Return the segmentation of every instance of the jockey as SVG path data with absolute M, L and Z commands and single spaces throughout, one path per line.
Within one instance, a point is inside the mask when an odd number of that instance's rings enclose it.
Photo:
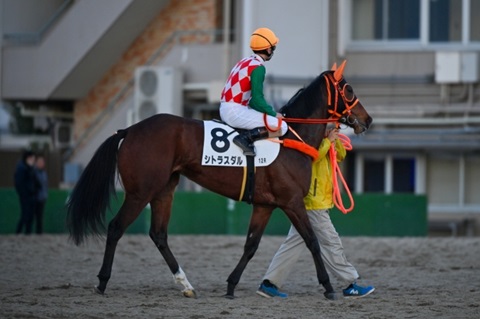
M 272 58 L 277 44 L 279 40 L 271 30 L 267 28 L 259 28 L 252 33 L 250 40 L 250 48 L 254 51 L 252 55 L 241 60 L 234 66 L 227 80 L 221 96 L 220 115 L 221 119 L 230 126 L 247 130 L 242 132 L 233 139 L 234 144 L 240 147 L 246 156 L 255 156 L 253 142 L 270 137 L 277 137 L 282 136 L 287 132 L 288 128 L 287 124 L 281 120 L 283 116 L 275 111 L 273 107 L 266 102 L 263 93 L 263 84 L 265 77 L 266 70 L 263 64 Z M 270 131 L 265 127 L 264 114 L 267 114 L 266 119 L 269 128 L 271 128 L 275 131 Z

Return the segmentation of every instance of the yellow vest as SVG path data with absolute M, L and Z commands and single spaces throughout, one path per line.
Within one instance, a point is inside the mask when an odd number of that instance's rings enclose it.
M 333 196 L 332 169 L 329 156 L 329 151 L 331 144 L 330 140 L 328 138 L 324 138 L 319 148 L 319 156 L 317 160 L 313 162 L 310 188 L 308 195 L 303 199 L 307 210 L 329 209 L 333 207 Z M 335 142 L 335 147 L 337 154 L 337 162 L 343 161 L 346 156 L 346 151 L 343 145 L 338 138 Z

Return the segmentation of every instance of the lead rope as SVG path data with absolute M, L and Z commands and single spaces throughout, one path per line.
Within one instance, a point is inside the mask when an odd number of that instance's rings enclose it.
M 334 204 L 344 215 L 352 211 L 354 207 L 354 201 L 351 193 L 339 167 L 336 157 L 337 153 L 335 149 L 335 143 L 332 143 L 329 151 L 330 161 L 332 169 L 333 196 Z M 349 208 L 345 208 L 342 197 L 340 192 L 340 188 L 338 182 L 339 177 L 343 186 L 349 198 L 351 206 Z M 338 137 L 341 142 L 346 150 L 349 151 L 352 149 L 351 141 L 350 141 L 349 137 L 343 134 L 339 134 Z
M 352 211 L 354 207 L 354 201 L 350 190 L 337 163 L 336 156 L 335 143 L 332 143 L 329 151 L 330 161 L 332 168 L 333 198 L 334 204 L 342 213 L 346 214 Z M 322 123 L 337 122 L 339 119 L 306 119 L 284 118 L 285 122 L 316 123 Z M 345 208 L 339 187 L 337 175 L 340 179 L 345 190 L 349 198 L 351 205 L 349 208 Z M 351 150 L 352 146 L 349 137 L 343 134 L 339 134 L 338 137 L 347 151 Z M 267 114 L 264 114 L 264 122 L 268 131 L 273 132 L 280 131 L 282 119 L 278 119 L 277 128 L 274 129 L 269 126 L 267 120 Z M 295 130 L 293 130 L 289 125 L 289 129 L 303 144 L 307 145 Z M 285 140 L 269 139 L 269 140 L 280 143 L 284 143 Z M 338 122 L 337 127 L 338 129 Z

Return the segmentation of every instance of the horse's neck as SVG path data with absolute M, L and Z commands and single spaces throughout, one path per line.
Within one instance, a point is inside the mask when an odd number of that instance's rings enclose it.
M 324 81 L 322 81 L 323 85 L 321 85 L 320 91 L 322 95 L 320 99 L 320 104 L 316 109 L 316 110 L 312 116 L 312 118 L 325 119 L 329 117 L 327 101 L 327 89 L 326 85 L 329 85 Z M 309 144 L 319 149 L 319 147 L 325 135 L 326 128 L 326 124 L 319 125 L 314 125 L 311 129 L 313 132 Z
M 315 81 L 311 83 L 309 87 L 296 93 L 292 99 L 294 101 L 288 106 L 294 111 L 298 106 L 302 109 L 307 108 L 314 108 L 314 112 L 308 116 L 308 119 L 326 119 L 329 117 L 328 108 L 328 82 L 324 80 L 324 77 L 322 73 Z M 319 147 L 325 135 L 326 124 L 299 124 L 293 126 L 294 129 L 304 142 L 315 148 Z M 297 110 L 292 114 L 302 114 Z M 307 98 L 304 94 L 308 94 Z
M 302 126 L 302 133 L 301 135 L 305 142 L 313 147 L 318 148 L 320 145 L 325 135 L 326 124 L 307 124 Z M 326 119 L 328 114 L 327 109 L 327 105 L 322 105 L 315 111 L 310 118 L 315 119 Z
M 325 125 L 323 124 L 308 124 L 306 131 L 303 138 L 305 142 L 306 143 L 313 147 L 318 149 L 322 141 L 325 134 Z

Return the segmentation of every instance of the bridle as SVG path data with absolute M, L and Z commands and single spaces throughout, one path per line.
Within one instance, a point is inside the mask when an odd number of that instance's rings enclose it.
M 335 80 L 332 74 L 325 74 L 324 77 L 327 83 L 328 103 L 329 108 L 328 111 L 334 119 L 342 123 L 351 125 L 355 124 L 358 120 L 352 113 L 352 109 L 358 104 L 359 100 L 353 92 L 350 85 L 345 81 L 343 77 L 338 81 Z M 339 96 L 342 98 L 345 108 L 340 114 L 338 111 L 338 100 Z M 334 99 L 333 108 L 331 108 L 332 104 L 332 99 L 330 89 L 330 82 L 334 86 L 335 90 L 335 95 Z M 347 97 L 346 91 L 349 95 Z

